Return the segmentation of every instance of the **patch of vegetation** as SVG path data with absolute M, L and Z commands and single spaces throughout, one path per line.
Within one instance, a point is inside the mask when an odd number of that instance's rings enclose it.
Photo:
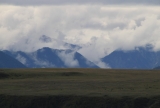
M 58 76 L 79 76 L 83 75 L 83 73 L 77 72 L 60 72 L 55 74 Z
M 115 98 L 106 96 L 104 97 L 95 97 L 77 96 L 16 96 L 4 95 L 0 95 L 0 106 L 3 108 L 159 108 L 160 102 L 159 103 L 160 97 L 156 97 L 144 98 L 143 97 L 139 98 L 127 97 Z
M 4 70 L 0 70 L 0 79 L 8 78 L 10 75 L 4 72 Z

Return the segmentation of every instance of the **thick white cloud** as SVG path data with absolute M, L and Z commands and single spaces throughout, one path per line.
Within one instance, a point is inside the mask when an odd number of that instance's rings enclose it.
M 78 67 L 79 66 L 79 62 L 75 59 L 74 60 L 75 52 L 67 53 L 64 51 L 62 51 L 58 53 L 58 55 L 62 60 L 65 64 L 66 66 L 71 67 Z
M 152 44 L 155 51 L 160 50 L 160 33 L 159 35 L 160 27 L 160 7 L 156 6 L 127 6 L 91 5 L 86 4 L 84 5 L 61 5 L 57 6 L 53 5 L 47 6 L 20 6 L 4 5 L 0 5 L 0 49 L 7 49 L 28 51 L 32 51 L 43 47 L 60 48 L 64 48 L 63 46 L 64 42 L 75 44 L 77 44 L 83 47 L 79 52 L 83 55 L 90 60 L 98 63 L 103 64 L 97 61 L 101 58 L 108 54 L 114 50 L 119 49 L 127 50 L 131 50 L 138 46 L 144 46 L 148 44 Z M 47 42 L 43 42 L 40 38 L 43 34 L 50 37 L 52 41 Z

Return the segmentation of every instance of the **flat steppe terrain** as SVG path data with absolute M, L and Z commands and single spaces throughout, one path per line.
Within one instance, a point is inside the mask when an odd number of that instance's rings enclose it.
M 17 95 L 19 96 L 24 95 L 22 96 L 27 95 L 32 96 L 30 95 L 39 96 L 58 95 L 62 95 L 87 96 L 110 96 L 115 97 L 128 96 L 141 97 L 160 96 L 160 71 L 158 70 L 136 70 L 104 69 L 64 69 L 63 68 L 59 69 L 45 69 L 41 68 L 43 69 L 0 69 L 0 94 L 5 95 Z

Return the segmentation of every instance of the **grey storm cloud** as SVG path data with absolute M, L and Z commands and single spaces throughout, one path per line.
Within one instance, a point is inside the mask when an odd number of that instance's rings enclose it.
M 55 5 L 70 4 L 101 4 L 112 5 L 129 4 L 144 5 L 144 4 L 149 5 L 160 5 L 160 0 L 0 0 L 0 4 L 7 4 L 22 5 Z

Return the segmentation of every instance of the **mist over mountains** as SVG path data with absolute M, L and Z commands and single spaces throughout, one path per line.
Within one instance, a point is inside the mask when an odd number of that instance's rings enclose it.
M 25 64 L 24 66 L 23 64 L 12 57 L 4 53 L 5 52 L 0 51 L 0 68 L 26 68 Z
M 11 3 L 11 5 L 6 4 L 1 4 L 0 11 L 0 44 L 0 50 L 8 50 L 11 54 L 19 52 L 24 53 L 12 57 L 22 62 L 29 66 L 38 67 L 55 67 L 60 65 L 56 64 L 61 61 L 61 67 L 76 67 L 81 63 L 77 63 L 78 59 L 73 59 L 76 54 L 80 54 L 87 60 L 102 68 L 139 68 L 137 69 L 146 68 L 151 68 L 157 66 L 155 61 L 158 60 L 159 55 L 155 56 L 150 56 L 149 52 L 157 53 L 160 49 L 160 38 L 159 34 L 160 28 L 160 7 L 153 5 L 139 5 L 140 1 L 137 1 L 137 5 L 133 5 L 130 0 L 131 5 L 108 5 L 108 1 L 106 6 L 103 1 L 102 4 L 91 4 L 93 5 L 87 3 L 83 5 L 75 4 L 64 4 L 58 5 L 49 3 L 49 5 L 35 5 L 37 6 L 31 4 L 26 6 L 18 4 Z M 67 53 L 63 51 L 59 53 L 59 51 L 55 53 L 56 57 L 51 58 L 50 54 L 43 53 L 47 55 L 47 57 L 41 56 L 40 50 L 44 47 L 53 49 L 64 50 L 72 50 L 72 53 Z M 144 53 L 146 57 L 135 50 L 135 47 L 144 47 L 148 44 L 153 44 L 153 51 L 144 50 L 148 53 Z M 55 58 L 56 58 L 60 58 L 53 61 L 49 60 Z M 26 59 L 21 55 L 25 55 L 27 59 Z M 134 57 L 135 52 L 138 56 Z M 149 3 L 154 1 L 148 2 L 146 1 L 142 1 Z M 147 66 L 140 65 L 139 61 L 140 63 Z M 8 3 L 12 1 L 11 0 L 8 1 Z M 122 57 L 123 54 L 126 57 Z M 18 2 L 23 2 L 19 0 Z M 78 3 L 78 1 L 73 1 Z M 105 57 L 108 59 L 103 59 Z M 1 3 L 5 3 L 4 1 Z M 31 3 L 34 1 L 30 1 Z M 157 2 L 153 2 L 157 4 Z
M 9 51 L 5 50 L 4 52 L 9 55 L 16 59 L 22 63 L 29 68 L 100 68 L 92 62 L 88 60 L 79 53 L 69 49 L 67 50 L 53 49 L 46 47 L 43 48 L 38 50 L 34 52 L 27 53 L 25 52 L 19 51 L 13 52 L 15 51 Z
M 78 52 L 77 51 L 82 48 L 81 47 L 77 45 L 67 43 L 60 40 L 57 40 L 45 35 L 43 35 L 37 39 L 43 43 L 48 44 L 56 42 L 62 43 L 59 49 L 56 49 L 47 47 L 43 47 L 36 50 L 30 51 L 24 51 L 12 49 L 10 50 L 3 50 L 3 53 L 7 55 L 11 58 L 17 60 L 17 62 L 21 63 L 22 64 L 26 67 L 31 68 L 99 68 L 99 66 L 98 66 L 83 56 Z M 12 61 L 7 59 L 9 58 L 3 57 L 1 57 L 5 60 L 1 60 L 0 58 L 0 61 Z M 12 67 L 15 68 L 21 68 L 21 66 L 18 67 L 14 66 Z M 8 68 L 13 68 L 9 66 L 8 66 Z M 27 41 L 28 43 L 30 42 L 28 41 Z M 2 62 L 1 64 L 3 64 Z M 15 62 L 14 64 L 16 64 Z M 4 63 L 5 65 L 5 62 Z M 6 67 L 7 69 L 7 66 Z
M 78 52 L 78 50 L 82 48 L 81 47 L 73 44 L 66 43 L 66 45 L 70 46 L 71 49 L 54 49 L 47 47 L 45 47 L 33 52 L 13 51 L 5 50 L 0 52 L 1 56 L 0 60 L 1 62 L 0 67 L 7 68 L 27 68 L 25 67 L 32 68 L 102 68 L 97 65 L 96 62 L 88 60 L 88 59 Z M 160 66 L 160 51 L 154 52 L 151 47 L 138 47 L 133 50 L 126 51 L 122 50 L 116 50 L 100 59 L 100 60 L 111 68 L 118 69 L 152 69 L 156 67 Z
M 99 66 L 98 66 L 96 62 L 92 61 L 91 61 L 80 53 L 78 52 L 82 47 L 75 45 L 67 43 L 65 43 L 65 45 L 70 47 L 70 49 L 53 49 L 48 47 L 44 47 L 33 52 L 15 51 L 4 50 L 0 52 L 1 56 L 0 61 L 0 67 L 7 68 L 27 68 L 25 67 L 32 68 L 104 68 Z M 156 51 L 152 51 L 152 47 L 148 46 L 144 47 L 137 47 L 133 50 L 126 51 L 122 50 L 116 50 L 100 59 L 101 61 L 99 62 L 105 63 L 109 68 L 120 69 L 152 69 L 156 67 L 160 66 L 160 51 L 154 52 Z M 44 40 L 47 42 L 50 40 Z
M 135 50 L 126 51 L 118 50 L 114 51 L 110 54 L 107 56 L 106 56 L 103 58 L 102 59 L 103 62 L 108 63 L 111 68 L 124 69 L 152 69 L 158 66 L 160 66 L 160 51 L 155 52 L 150 50 L 151 49 L 147 49 L 142 47 L 137 47 L 139 48 L 135 48 Z

